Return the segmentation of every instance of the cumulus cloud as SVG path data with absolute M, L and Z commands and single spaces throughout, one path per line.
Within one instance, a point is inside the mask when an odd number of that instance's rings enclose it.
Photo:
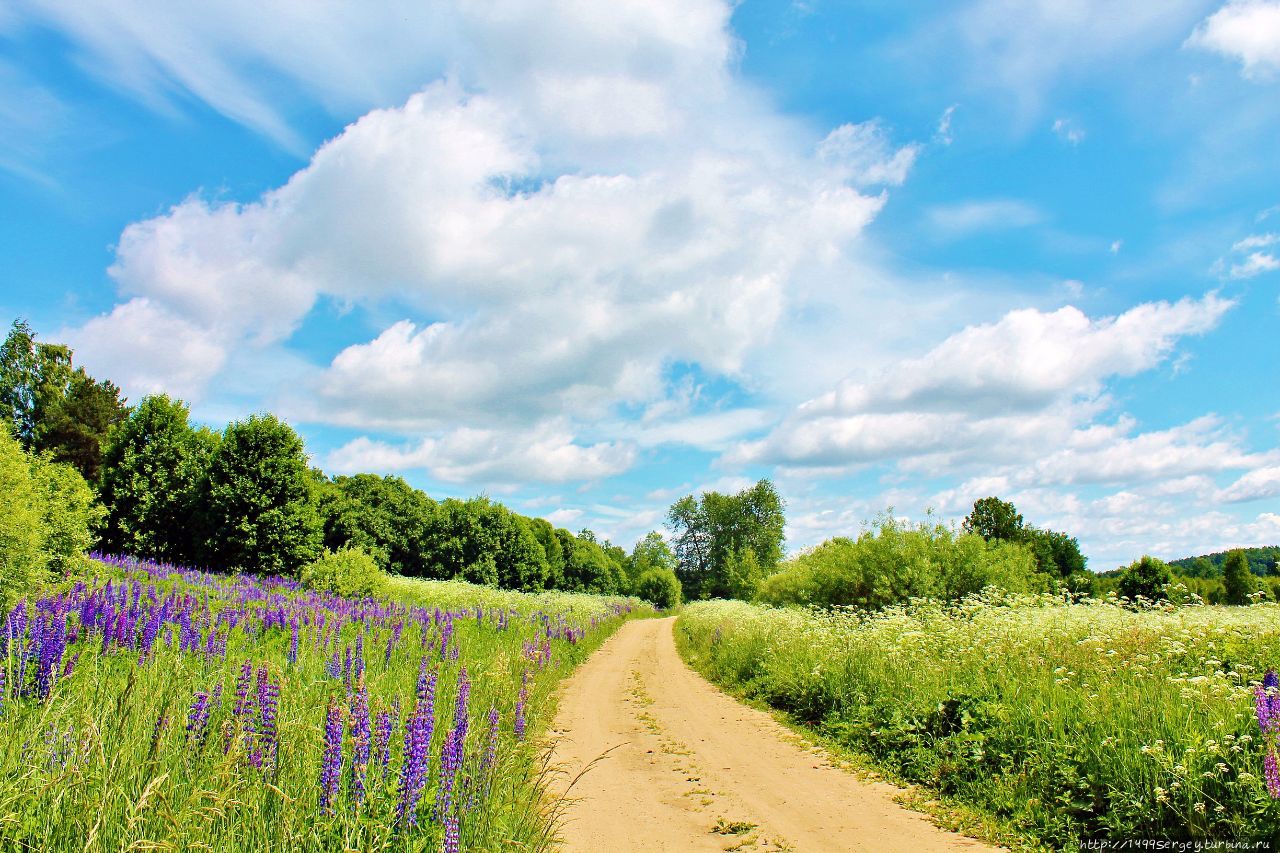
M 412 444 L 400 445 L 359 437 L 333 451 L 326 460 L 326 468 L 338 472 L 423 470 L 443 482 L 504 485 L 531 482 L 589 481 L 619 473 L 632 465 L 635 453 L 633 446 L 616 442 L 580 445 L 561 424 L 549 423 L 516 437 L 493 430 L 462 428 Z
M 1186 43 L 1190 46 L 1213 51 L 1241 62 L 1243 76 L 1255 79 L 1268 79 L 1280 70 L 1280 3 L 1273 0 L 1235 0 L 1228 3 L 1198 25 Z
M 1258 275 L 1280 269 L 1280 260 L 1271 253 L 1263 252 L 1250 252 L 1243 261 L 1231 265 L 1229 272 L 1231 278 L 1238 279 L 1245 279 L 1254 277 Z
M 829 392 L 805 403 L 763 440 L 739 443 L 726 457 L 731 463 L 766 462 L 802 467 L 837 467 L 886 460 L 916 460 L 927 468 L 977 455 L 997 461 L 1066 444 L 1076 453 L 1119 438 L 1090 423 L 1105 405 L 1102 395 L 1105 379 L 1148 371 L 1169 356 L 1180 338 L 1212 330 L 1233 303 L 1212 294 L 1200 299 L 1143 304 L 1115 317 L 1091 319 L 1072 306 L 1050 312 L 1028 309 L 1011 312 L 997 323 L 970 327 L 955 334 L 924 355 L 892 366 L 878 376 L 848 378 Z
M 1230 503 L 1250 501 L 1280 496 L 1280 466 L 1268 466 L 1249 471 L 1217 494 L 1219 500 Z

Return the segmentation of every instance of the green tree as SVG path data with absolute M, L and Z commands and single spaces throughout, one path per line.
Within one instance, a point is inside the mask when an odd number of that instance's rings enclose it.
M 111 428 L 129 414 L 118 387 L 109 381 L 99 382 L 88 375 L 83 368 L 73 369 L 71 349 L 62 345 L 37 342 L 35 334 L 25 322 L 16 320 L 0 349 L 0 418 L 10 423 L 15 435 L 26 449 L 49 453 L 55 461 L 71 464 L 87 479 L 96 482 L 103 446 Z
M 539 518 L 526 519 L 529 528 L 543 549 L 547 564 L 546 589 L 562 589 L 564 584 L 566 562 L 562 544 L 554 526 L 547 520 Z
M 45 577 L 49 558 L 44 550 L 45 530 L 45 510 L 43 494 L 33 479 L 28 459 L 6 425 L 0 423 L 0 604 L 6 611 Z
M 358 474 L 354 476 L 342 476 L 318 483 L 320 512 L 323 519 L 325 548 L 335 551 L 352 544 L 360 547 L 385 570 L 410 577 L 427 577 L 432 565 L 423 548 L 424 539 L 435 520 L 437 505 L 433 500 L 398 477 Z
M 971 512 L 962 523 L 962 529 L 966 532 L 978 534 L 987 540 L 1020 541 L 1024 530 L 1023 518 L 1014 505 L 991 495 L 975 501 Z
M 634 594 L 659 608 L 668 609 L 675 607 L 681 602 L 682 596 L 680 583 L 672 570 L 658 568 L 646 569 L 637 579 L 634 588 Z
M 320 554 L 323 531 L 321 520 L 312 499 L 312 487 L 302 440 L 293 429 L 270 414 L 254 416 L 228 426 L 210 460 L 202 507 L 206 537 L 204 551 L 205 559 L 223 570 L 240 569 L 255 573 L 292 575 Z
M 95 502 L 90 487 L 74 468 L 51 461 L 47 456 L 26 453 L 5 424 L 0 424 L 0 607 L 8 609 L 20 598 L 29 594 L 54 571 L 62 572 L 74 567 L 76 561 L 92 542 L 93 528 L 101 518 L 101 509 Z
M 201 506 L 210 460 L 221 439 L 214 432 L 191 428 L 187 404 L 162 394 L 145 397 L 126 419 L 112 430 L 104 448 L 99 494 L 107 513 L 100 546 L 108 552 L 179 563 L 189 562 L 199 558 L 206 536 L 192 518 L 202 517 Z
M 732 496 L 708 491 L 700 500 L 688 495 L 673 504 L 668 513 L 668 526 L 673 535 L 673 549 L 678 562 L 677 574 L 688 598 L 729 597 L 748 586 L 735 586 L 729 575 L 731 566 L 740 578 L 745 551 L 750 551 L 760 578 L 770 575 L 782 560 L 785 532 L 784 502 L 770 481 L 764 479 Z
M 652 530 L 636 543 L 625 565 L 627 574 L 633 586 L 643 574 L 653 569 L 675 572 L 678 562 L 674 554 L 662 534 Z
M 548 576 L 548 564 L 543 546 L 522 518 L 505 507 L 481 496 L 465 501 L 449 499 L 442 502 L 423 541 L 423 551 L 430 566 L 430 576 L 445 579 L 463 579 L 471 582 L 529 591 L 544 590 Z
M 1234 605 L 1243 605 L 1249 603 L 1248 596 L 1257 590 L 1258 584 L 1250 569 L 1250 564 L 1244 551 L 1238 549 L 1230 552 L 1225 559 L 1223 566 L 1224 597 L 1227 604 Z
M 592 531 L 583 529 L 577 536 L 558 531 L 565 556 L 565 590 L 611 595 L 623 592 L 627 584 L 624 568 L 614 561 L 600 544 Z
M 1156 558 L 1145 555 L 1124 570 L 1120 577 L 1117 590 L 1122 597 L 1133 600 L 1141 597 L 1151 601 L 1159 601 L 1166 598 L 1165 587 L 1172 582 L 1172 575 L 1169 565 Z

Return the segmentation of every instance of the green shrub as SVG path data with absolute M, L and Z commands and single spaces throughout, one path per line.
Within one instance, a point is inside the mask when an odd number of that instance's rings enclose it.
M 0 428 L 0 606 L 7 609 L 46 579 L 51 571 L 62 573 L 71 568 L 93 541 L 93 529 L 102 519 L 103 511 L 83 477 L 69 465 L 51 462 L 47 457 L 27 454 L 4 426 Z
M 681 585 L 674 572 L 668 569 L 649 569 L 641 574 L 636 580 L 634 594 L 660 608 L 669 609 L 679 604 L 682 597 Z
M 28 459 L 6 427 L 0 427 L 0 603 L 6 610 L 45 576 L 48 558 L 43 549 L 45 535 L 44 498 L 34 484 Z
M 358 547 L 349 547 L 334 551 L 326 551 L 322 556 L 302 568 L 301 581 L 306 587 L 316 590 L 330 592 L 346 597 L 361 597 L 379 594 L 385 587 L 387 576 L 377 565 L 374 559 Z
M 1120 577 L 1118 588 L 1119 595 L 1132 601 L 1141 597 L 1150 601 L 1158 601 L 1167 599 L 1165 587 L 1173 581 L 1170 566 L 1157 558 L 1145 555 L 1128 567 Z
M 946 525 L 927 523 L 911 525 L 886 514 L 879 519 L 877 529 L 866 531 L 856 540 L 836 537 L 786 563 L 781 571 L 761 582 L 757 598 L 772 605 L 809 604 L 826 607 L 851 605 L 876 608 L 917 598 L 958 599 L 993 585 L 1015 593 L 1045 590 L 1049 579 L 1037 571 L 1036 558 L 1024 545 L 983 538 L 975 533 L 958 533 Z

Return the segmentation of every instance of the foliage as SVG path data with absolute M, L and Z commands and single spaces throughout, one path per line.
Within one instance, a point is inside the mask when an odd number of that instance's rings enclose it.
M 565 569 L 564 588 L 571 591 L 590 592 L 609 595 L 625 593 L 628 585 L 627 576 L 621 564 L 598 542 L 591 531 L 585 530 L 575 536 L 566 531 L 557 531 L 565 558 Z
M 1196 557 L 1188 557 L 1170 561 L 1171 568 L 1186 576 L 1209 578 L 1222 578 L 1223 566 L 1231 551 L 1224 551 Z M 1259 576 L 1280 575 L 1280 545 L 1237 549 L 1243 551 L 1248 561 L 1250 570 L 1254 574 Z
M 1172 577 L 1169 566 L 1159 559 L 1145 555 L 1128 567 L 1119 578 L 1118 591 L 1123 598 L 1135 601 L 1141 598 L 1151 601 L 1158 601 L 1166 598 L 1165 587 L 1171 583 Z
M 1248 559 L 1242 550 L 1235 550 L 1229 553 L 1223 564 L 1223 575 L 1225 603 L 1233 605 L 1243 605 L 1249 603 L 1249 595 L 1255 592 L 1259 585 L 1256 578 L 1250 571 Z
M 772 573 L 782 559 L 785 534 L 784 502 L 770 481 L 763 478 L 753 486 L 732 495 L 706 491 L 700 499 L 690 495 L 675 502 L 668 511 L 667 526 L 672 532 L 672 549 L 678 561 L 676 573 L 688 598 L 730 597 L 752 587 L 750 581 L 742 582 L 742 559 L 753 559 L 762 577 Z M 729 577 L 731 567 L 738 574 L 737 582 Z M 751 552 L 752 558 L 744 558 L 747 551 Z
M 548 571 L 544 549 L 522 519 L 505 507 L 482 497 L 465 501 L 448 499 L 440 503 L 432 524 L 425 532 L 421 544 L 428 567 L 426 576 L 439 579 L 460 579 L 475 583 L 501 586 L 505 588 L 533 591 L 544 589 Z
M 307 588 L 351 598 L 360 598 L 377 595 L 384 590 L 387 578 L 373 558 L 357 546 L 342 548 L 336 551 L 325 551 L 320 557 L 304 566 L 300 573 L 300 582 Z
M 4 849 L 53 851 L 114 850 L 324 851 L 343 850 L 441 851 L 452 834 L 452 849 L 549 851 L 555 842 L 536 742 L 548 723 L 556 684 L 625 619 L 650 610 L 631 601 L 556 595 L 534 597 L 476 587 L 396 579 L 394 600 L 354 600 L 306 590 L 282 578 L 219 576 L 112 558 L 9 614 L 0 749 L 0 801 L 4 801 Z
M 44 496 L 34 483 L 28 459 L 17 441 L 4 426 L 0 424 L 0 604 L 7 608 L 43 579 L 48 561 L 44 546 Z
M 382 568 L 394 573 L 415 577 L 429 576 L 431 563 L 421 544 L 436 517 L 437 503 L 399 477 L 358 474 L 354 476 L 341 476 L 319 482 L 319 511 L 324 523 L 324 547 L 334 550 L 350 545 L 358 546 L 374 557 Z
M 29 594 L 49 577 L 50 571 L 61 573 L 75 566 L 78 558 L 93 542 L 92 528 L 101 519 L 101 511 L 94 502 L 91 490 L 75 469 L 41 456 L 25 453 L 5 426 L 0 425 L 0 606 L 8 608 L 19 598 Z
M 661 568 L 648 568 L 635 580 L 634 595 L 662 609 L 670 609 L 680 604 L 683 598 L 680 583 L 673 570 Z
M 1181 607 L 1138 608 L 1092 599 L 1073 603 L 1050 596 L 974 596 L 954 605 L 919 603 L 874 612 L 771 609 L 734 602 L 710 602 L 687 605 L 677 623 L 677 637 L 691 662 L 715 681 L 765 701 L 872 759 L 898 777 L 990 813 L 1050 849 L 1075 850 L 1081 840 L 1126 838 L 1197 839 L 1280 837 L 1280 803 L 1268 797 L 1263 776 L 1265 751 L 1253 716 L 1254 686 L 1280 657 L 1280 614 L 1275 604 L 1249 608 Z
M 294 574 L 320 553 L 323 532 L 321 520 L 312 501 L 312 487 L 302 441 L 291 427 L 271 415 L 257 415 L 229 425 L 210 458 L 207 479 L 201 503 L 205 535 L 203 558 L 210 563 L 262 574 Z
M 850 605 L 874 609 L 920 597 L 956 599 L 992 586 L 1018 592 L 1043 590 L 1049 579 L 1038 573 L 1034 558 L 1024 546 L 997 540 L 988 541 L 974 533 L 959 533 L 945 525 L 928 522 L 912 525 L 886 513 L 878 518 L 875 528 L 863 532 L 856 541 L 838 536 L 793 559 L 761 584 L 758 598 L 773 605 L 808 604 L 825 607 Z
M 95 380 L 81 368 L 72 368 L 72 350 L 64 345 L 39 343 L 29 325 L 16 320 L 0 348 L 0 420 L 7 421 L 25 448 L 49 454 L 54 461 L 70 464 L 91 482 L 97 482 L 104 444 L 111 428 L 128 416 L 128 410 L 120 396 L 120 389 L 111 382 Z
M 108 514 L 101 535 L 102 550 L 171 562 L 195 561 L 208 534 L 192 521 L 200 517 L 210 460 L 221 438 L 207 429 L 192 429 L 186 404 L 162 394 L 145 397 L 124 422 L 113 428 L 105 448 L 99 494 Z
M 47 557 L 49 569 L 60 574 L 78 565 L 79 559 L 95 542 L 95 530 L 104 518 L 105 512 L 96 500 L 92 490 L 75 468 L 38 455 L 29 459 L 32 486 L 38 491 L 43 508 L 42 514 L 44 537 L 42 547 Z
M 1093 579 L 1086 571 L 1086 560 L 1080 550 L 1078 540 L 1062 532 L 1039 528 L 1025 523 L 1013 504 L 992 496 L 975 501 L 972 510 L 962 523 L 962 528 L 965 532 L 978 534 L 988 541 L 999 541 L 1024 544 L 1035 557 L 1039 571 L 1062 580 L 1072 592 L 1088 594 L 1093 588 Z
M 974 533 L 987 540 L 1020 541 L 1025 527 L 1023 518 L 1013 504 L 992 496 L 975 501 L 972 510 L 962 523 L 962 529 L 967 533 Z

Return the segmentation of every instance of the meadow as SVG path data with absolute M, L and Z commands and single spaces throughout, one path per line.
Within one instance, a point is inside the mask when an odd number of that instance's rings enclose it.
M 1280 605 L 1260 604 L 1248 607 L 1172 606 L 1133 608 L 1111 601 L 986 593 L 952 604 L 918 601 L 877 611 L 781 609 L 724 600 L 689 604 L 677 622 L 677 637 L 689 662 L 714 681 L 785 711 L 792 719 L 866 757 L 893 778 L 920 784 L 932 793 L 992 817 L 1015 835 L 1059 849 L 1073 849 L 1081 839 L 1151 838 L 1170 839 L 1280 839 L 1280 803 L 1268 796 L 1266 740 L 1255 712 L 1256 692 L 1268 669 L 1280 662 Z
M 16 850 L 411 850 L 549 849 L 556 827 L 540 786 L 545 768 L 535 735 L 548 721 L 555 684 L 625 619 L 650 611 L 634 600 L 561 593 L 528 595 L 463 584 L 393 579 L 385 596 L 355 600 L 302 589 L 295 580 L 204 573 L 133 560 L 98 557 L 30 599 L 19 602 L 3 620 L 0 702 L 0 848 Z

